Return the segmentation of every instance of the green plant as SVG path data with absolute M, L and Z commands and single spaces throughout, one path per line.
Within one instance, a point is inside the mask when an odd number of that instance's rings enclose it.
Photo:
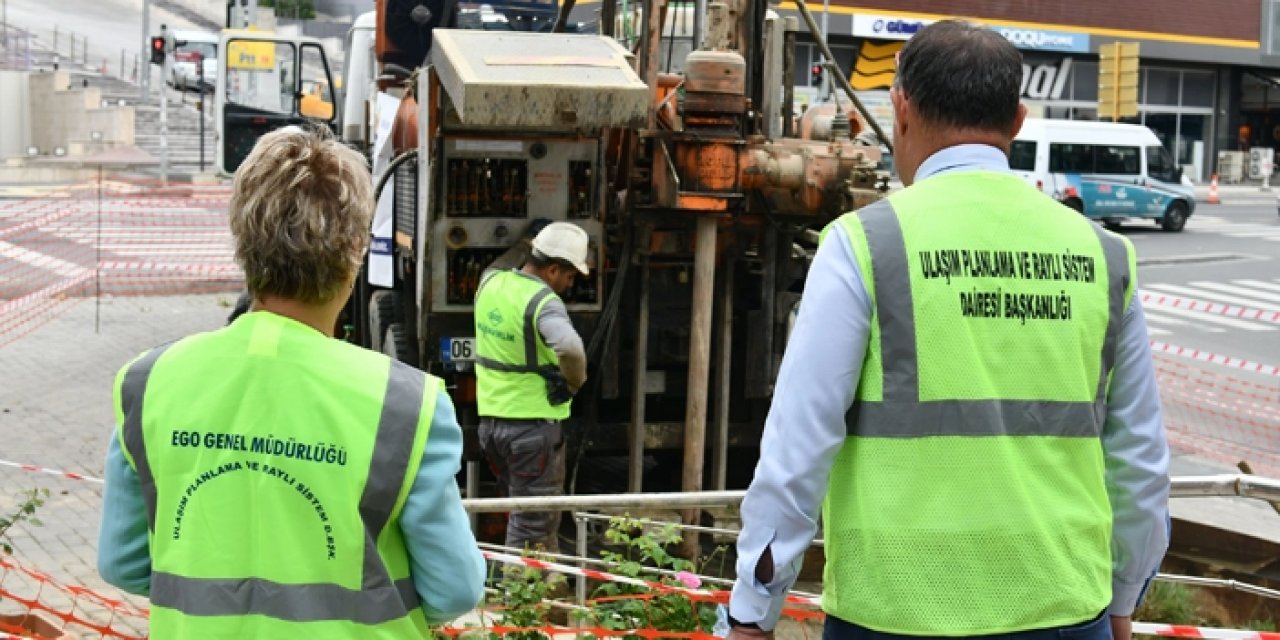
M 41 521 L 35 517 L 36 510 L 43 505 L 49 494 L 48 489 L 31 489 L 21 493 L 21 501 L 13 514 L 6 516 L 0 516 L 0 550 L 7 554 L 13 554 L 13 549 L 7 538 L 7 531 L 20 522 L 24 521 L 36 526 L 42 525 Z
M 274 12 L 277 17 L 301 19 L 314 19 L 316 15 L 313 0 L 261 0 L 261 6 L 274 8 Z
M 710 631 L 716 622 L 716 608 L 709 604 L 700 605 L 679 593 L 639 586 L 608 582 L 597 587 L 592 595 L 593 604 L 583 617 L 588 621 L 610 630 L 624 630 L 645 627 L 674 632 Z M 603 551 L 602 559 L 615 564 L 614 573 L 638 579 L 646 566 L 678 572 L 678 576 L 665 575 L 656 582 L 675 587 L 694 587 L 698 585 L 693 562 L 669 553 L 667 549 L 679 544 L 682 538 L 674 524 L 649 525 L 627 517 L 612 518 L 605 535 L 607 542 L 623 547 L 623 552 Z M 639 636 L 624 636 L 634 639 Z
M 544 627 L 548 625 L 548 618 L 551 608 L 547 601 L 554 591 L 566 583 L 564 576 L 559 574 L 549 574 L 545 576 L 539 570 L 524 566 L 504 565 L 502 569 L 502 579 L 498 582 L 499 600 L 494 603 L 500 605 L 503 611 L 503 626 L 516 627 Z M 546 635 L 536 631 L 510 632 L 504 636 L 507 640 L 546 640 Z M 490 633 L 490 640 L 496 640 L 501 636 Z M 526 557 L 538 555 L 531 552 L 525 552 Z
M 716 607 L 709 603 L 698 604 L 682 593 L 642 586 L 607 582 L 594 589 L 586 611 L 575 611 L 571 614 L 577 621 L 611 630 L 623 631 L 642 627 L 674 632 L 711 631 L 716 621 Z M 701 585 L 694 574 L 695 564 L 668 551 L 682 540 L 674 524 L 653 525 L 626 517 L 612 518 L 605 534 L 606 541 L 621 551 L 603 551 L 601 557 L 612 565 L 609 571 L 616 574 L 682 588 L 695 588 Z M 522 628 L 547 628 L 551 607 L 546 601 L 566 584 L 565 576 L 558 574 L 544 574 L 531 567 L 507 565 L 502 567 L 502 577 L 496 586 L 501 595 L 488 603 L 502 607 L 502 626 Z M 537 631 L 513 631 L 502 635 L 490 632 L 487 640 L 547 640 L 547 634 Z M 704 566 L 718 557 L 723 565 L 726 549 L 720 548 L 704 561 Z M 676 573 L 656 578 L 645 570 L 654 568 Z M 627 635 L 630 640 L 638 640 L 639 636 Z
M 1135 611 L 1134 619 L 1169 624 L 1198 625 L 1204 622 L 1199 613 L 1199 608 L 1195 601 L 1195 591 L 1190 587 L 1183 584 L 1159 581 L 1154 581 L 1151 585 L 1141 606 Z

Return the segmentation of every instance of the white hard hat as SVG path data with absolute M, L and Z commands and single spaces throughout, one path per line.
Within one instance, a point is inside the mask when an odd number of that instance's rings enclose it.
M 587 263 L 589 252 L 589 236 L 583 229 L 571 223 L 565 222 L 553 222 L 540 231 L 532 241 L 532 248 L 544 256 L 565 261 L 571 264 L 584 276 L 589 275 L 590 269 Z

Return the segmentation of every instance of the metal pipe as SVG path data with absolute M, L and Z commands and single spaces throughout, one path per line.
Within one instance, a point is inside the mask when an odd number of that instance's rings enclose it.
M 716 376 L 716 420 L 712 464 L 712 481 L 714 490 L 725 490 L 727 481 L 729 430 L 729 417 L 732 374 L 731 376 L 733 341 L 733 310 L 735 269 L 733 260 L 725 259 L 724 264 L 724 275 L 721 294 L 721 304 L 719 354 Z
M 688 492 L 701 491 L 703 484 L 706 438 L 706 422 L 710 351 L 710 344 L 715 278 L 715 261 L 717 245 L 717 219 L 703 214 L 697 221 L 691 320 L 689 365 L 687 395 L 682 489 Z M 692 559 L 696 556 L 699 541 L 697 535 L 686 537 L 682 546 L 685 556 Z M 689 509 L 682 515 L 686 524 L 697 523 L 698 509 Z
M 564 0 L 556 20 L 552 28 L 552 33 L 563 33 L 567 24 L 569 14 L 575 6 L 576 0 Z
M 1238 474 L 1226 474 L 1209 476 L 1187 476 L 1172 479 L 1171 497 L 1239 496 L 1269 501 L 1280 501 L 1280 480 L 1257 476 Z
M 550 511 L 584 509 L 603 509 L 618 510 L 650 508 L 680 509 L 694 507 L 721 507 L 735 505 L 741 502 L 745 492 L 740 491 L 682 492 L 634 494 L 574 495 L 535 497 L 463 499 L 463 506 L 467 511 L 475 513 L 497 513 L 511 511 Z
M 676 492 L 636 494 L 615 494 L 504 498 L 464 499 L 463 504 L 468 511 L 478 513 L 517 511 L 597 509 L 602 510 L 617 510 L 651 508 L 668 509 L 680 509 L 694 507 L 731 507 L 740 503 L 746 491 L 726 491 Z M 1237 474 L 1229 475 L 1175 477 L 1171 479 L 1171 497 L 1246 497 L 1268 500 L 1280 495 L 1280 480 L 1262 477 Z
M 629 426 L 629 454 L 628 491 L 639 494 L 643 489 L 643 468 L 647 380 L 647 360 L 650 306 L 650 281 L 649 254 L 648 250 L 651 227 L 646 225 L 640 232 L 641 242 L 639 247 L 640 265 L 640 297 L 636 328 L 632 398 L 632 420 Z
M 575 545 L 579 558 L 585 559 L 588 553 L 587 536 L 587 520 L 575 514 L 576 536 Z M 586 604 L 587 584 L 585 575 L 578 575 L 575 582 L 577 604 L 582 605 Z M 579 567 L 585 569 L 587 565 L 583 559 L 578 562 Z
M 149 63 L 150 47 L 150 10 L 151 0 L 143 0 L 141 36 L 141 60 L 143 64 L 139 69 L 140 95 L 140 101 L 144 103 L 148 101 L 150 96 L 150 85 L 151 67 Z
M 675 528 L 682 531 L 693 531 L 718 535 L 731 535 L 735 536 L 741 534 L 740 530 L 720 527 L 710 527 L 698 525 L 691 525 L 660 520 L 653 520 L 645 518 L 631 518 L 635 521 L 644 524 L 670 525 Z M 616 516 L 583 512 L 575 512 L 575 517 L 580 517 L 590 520 L 610 521 Z M 825 540 L 816 538 L 809 544 L 820 547 L 825 546 Z
M 616 37 L 617 0 L 604 0 L 601 8 L 601 12 L 597 29 L 600 34 L 611 37 Z
M 847 78 L 840 72 L 829 47 L 806 4 L 804 0 L 795 0 L 796 5 L 805 21 L 827 64 L 828 69 L 825 75 L 838 78 L 841 86 L 856 108 L 884 145 L 893 153 L 892 143 L 883 131 L 878 123 L 870 114 L 855 94 Z
M 792 137 L 794 128 L 794 87 L 796 36 L 798 29 L 798 20 L 793 16 L 787 16 L 784 20 L 783 71 L 782 138 Z
M 1234 580 L 1208 578 L 1159 573 L 1155 576 L 1155 580 L 1201 586 L 1227 589 L 1240 591 L 1273 599 L 1280 599 L 1280 591 Z
M 703 48 L 704 38 L 704 30 L 706 22 L 707 0 L 694 0 L 693 28 L 691 50 L 699 50 Z
M 466 466 L 465 489 L 467 498 L 474 498 L 479 495 L 480 479 L 480 464 L 476 461 L 467 461 Z M 468 516 L 470 528 L 475 531 L 478 525 L 477 511 L 469 511 Z
M 642 79 L 653 93 L 658 90 L 658 77 L 660 66 L 660 51 L 663 28 L 663 19 L 666 12 L 667 0 L 646 0 L 643 18 L 645 27 L 643 55 L 641 59 Z M 650 100 L 648 126 L 649 130 L 656 128 L 657 112 L 658 105 L 655 100 Z

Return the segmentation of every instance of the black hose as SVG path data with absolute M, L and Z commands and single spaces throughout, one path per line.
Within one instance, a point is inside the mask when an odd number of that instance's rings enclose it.
M 628 274 L 631 267 L 634 240 L 632 232 L 625 237 L 620 257 L 618 270 L 610 293 L 587 348 L 587 353 L 589 372 L 587 387 L 580 391 L 581 396 L 591 398 L 591 402 L 599 402 L 596 394 L 599 386 L 600 354 L 605 345 L 609 343 L 616 327 L 616 322 Z M 582 428 L 575 448 L 568 490 L 568 494 L 572 495 L 576 494 L 576 483 L 579 466 L 589 439 L 589 430 L 597 425 L 590 423 Z M 582 394 L 581 391 L 587 391 L 590 395 Z
M 378 181 L 375 187 L 374 194 L 375 203 L 379 199 L 385 186 L 391 177 L 399 167 L 410 159 L 418 157 L 418 149 L 413 149 L 398 156 L 392 160 Z

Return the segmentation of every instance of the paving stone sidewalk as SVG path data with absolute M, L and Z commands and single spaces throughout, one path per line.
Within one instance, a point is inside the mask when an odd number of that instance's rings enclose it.
M 99 331 L 95 332 L 95 300 L 67 300 L 59 315 L 26 336 L 0 347 L 0 460 L 29 464 L 102 478 L 106 446 L 113 429 L 112 384 L 117 369 L 146 348 L 195 332 L 216 328 L 223 324 L 235 293 L 163 297 L 106 298 L 101 301 Z M 0 513 L 12 513 L 26 489 L 47 488 L 51 495 L 37 514 L 43 526 L 20 525 L 9 531 L 16 560 L 65 584 L 84 587 L 111 598 L 125 598 L 99 578 L 96 569 L 96 540 L 101 507 L 101 488 L 99 484 L 0 466 Z M 62 607 L 57 594 L 46 591 L 40 599 L 51 606 Z M 128 601 L 144 607 L 146 600 L 134 598 Z M 13 581 L 0 586 L 14 590 Z

